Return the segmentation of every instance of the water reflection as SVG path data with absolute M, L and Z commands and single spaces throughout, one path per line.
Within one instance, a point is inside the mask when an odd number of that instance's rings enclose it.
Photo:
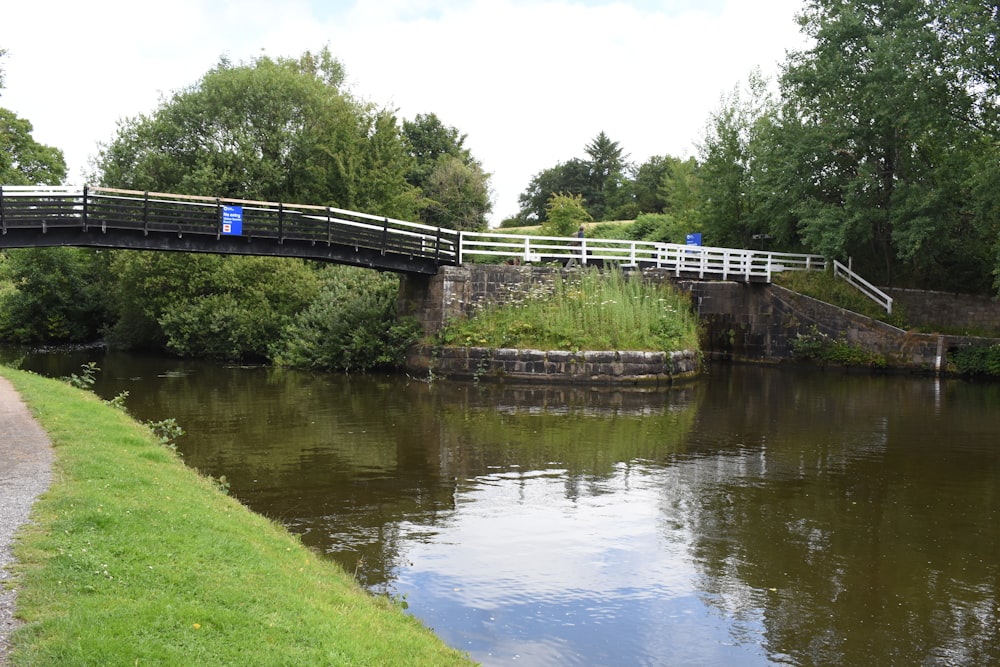
M 995 417 L 1000 387 L 948 381 L 747 368 L 715 368 L 710 379 L 678 390 L 645 392 L 421 383 L 406 378 L 321 376 L 259 368 L 222 367 L 108 355 L 97 389 L 106 398 L 128 389 L 128 407 L 143 420 L 175 416 L 189 433 L 181 443 L 187 462 L 212 475 L 226 474 L 234 494 L 253 508 L 284 522 L 310 546 L 335 558 L 373 589 L 406 599 L 413 613 L 453 644 L 489 665 L 516 660 L 533 665 L 653 664 L 720 665 L 990 664 L 1000 662 L 998 627 L 1000 422 Z M 50 374 L 67 374 L 80 360 L 29 359 Z

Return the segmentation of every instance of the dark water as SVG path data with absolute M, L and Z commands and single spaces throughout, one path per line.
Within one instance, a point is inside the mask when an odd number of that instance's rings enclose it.
M 189 433 L 178 443 L 188 464 L 230 481 L 232 493 L 252 508 L 283 522 L 309 545 L 338 561 L 374 591 L 396 597 L 445 640 L 485 664 L 568 665 L 1000 665 L 1000 387 L 954 381 L 715 366 L 709 379 L 679 390 L 644 392 L 435 383 L 397 377 L 343 377 L 111 355 L 96 359 L 102 368 L 96 390 L 107 398 L 127 389 L 129 410 L 142 420 L 175 417 Z M 23 366 L 56 376 L 74 371 L 82 357 L 29 357 Z

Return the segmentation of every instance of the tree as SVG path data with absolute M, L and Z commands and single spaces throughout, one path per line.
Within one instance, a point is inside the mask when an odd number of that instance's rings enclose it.
M 581 196 L 564 193 L 552 195 L 547 205 L 547 220 L 542 226 L 542 234 L 548 236 L 570 236 L 576 233 L 580 225 L 592 219 L 585 207 Z
M 712 245 L 750 248 L 755 235 L 766 233 L 767 225 L 755 212 L 763 197 L 760 184 L 764 168 L 759 157 L 763 148 L 766 129 L 773 120 L 775 104 L 767 90 L 768 82 L 756 71 L 749 76 L 745 95 L 737 86 L 728 96 L 723 96 L 720 108 L 711 115 L 699 151 L 701 156 L 700 175 L 702 206 L 701 216 Z
M 76 248 L 25 248 L 10 250 L 0 256 L 0 283 L 9 286 L 0 291 L 0 336 L 5 342 L 23 345 L 43 343 L 79 343 L 94 340 L 106 319 L 106 268 L 107 254 Z
M 558 193 L 571 193 L 580 195 L 589 190 L 590 166 L 583 161 L 575 158 L 538 173 L 532 178 L 527 189 L 518 198 L 520 209 L 517 216 L 522 225 L 541 224 L 547 220 L 547 206 L 550 199 Z
M 980 44 L 976 26 L 964 22 L 970 14 L 983 19 L 981 3 L 871 0 L 810 0 L 799 19 L 805 33 L 815 41 L 811 48 L 790 54 L 781 81 L 783 109 L 773 144 L 783 148 L 773 153 L 772 168 L 783 173 L 798 172 L 794 180 L 785 178 L 785 199 L 796 220 L 796 231 L 807 248 L 834 258 L 850 256 L 876 279 L 888 283 L 897 278 L 916 284 L 982 289 L 983 280 L 959 285 L 951 271 L 962 265 L 964 280 L 973 274 L 988 277 L 989 267 L 981 250 L 997 243 L 989 222 L 972 213 L 973 169 L 984 145 L 995 144 L 997 136 L 989 94 L 980 94 L 996 72 L 996 58 L 962 43 Z M 987 11 L 996 29 L 995 7 Z
M 587 210 L 595 220 L 607 220 L 610 213 L 624 206 L 626 202 L 620 195 L 626 181 L 627 157 L 619 143 L 610 139 L 602 130 L 584 149 L 590 159 L 587 163 L 589 170 L 589 186 L 587 191 L 581 193 L 587 201 Z
M 422 190 L 423 194 L 421 220 L 428 224 L 457 230 L 484 231 L 487 226 L 486 215 L 492 208 L 489 198 L 488 185 L 488 177 L 476 162 L 468 163 L 452 155 L 442 155 L 438 159 Z
M 62 150 L 41 144 L 32 138 L 33 126 L 28 120 L 20 118 L 13 112 L 4 108 L 0 108 L 0 184 L 13 185 L 58 185 L 64 181 L 67 170 Z M 0 66 L 0 90 L 4 89 L 4 70 Z M 6 54 L 6 50 L 0 48 L 0 60 Z
M 413 121 L 403 121 L 403 130 L 413 161 L 407 179 L 410 184 L 420 189 L 420 220 L 427 224 L 455 229 L 481 231 L 487 227 L 486 215 L 492 210 L 489 189 L 489 175 L 483 171 L 481 165 L 464 146 L 466 136 L 453 127 L 445 126 L 435 114 L 417 114 Z
M 343 67 L 324 49 L 318 55 L 307 52 L 298 59 L 259 57 L 248 63 L 234 65 L 224 58 L 196 84 L 173 95 L 152 114 L 123 120 L 114 139 L 101 150 L 97 164 L 103 184 L 134 189 L 330 205 L 404 218 L 413 216 L 417 208 L 417 192 L 405 179 L 411 164 L 400 128 L 391 112 L 355 101 L 342 89 Z

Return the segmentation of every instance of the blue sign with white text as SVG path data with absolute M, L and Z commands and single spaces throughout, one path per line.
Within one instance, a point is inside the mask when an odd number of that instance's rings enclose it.
M 690 233 L 686 235 L 686 245 L 695 246 L 702 246 L 702 233 Z
M 222 208 L 222 235 L 242 235 L 243 211 L 242 206 L 236 206 L 224 205 Z

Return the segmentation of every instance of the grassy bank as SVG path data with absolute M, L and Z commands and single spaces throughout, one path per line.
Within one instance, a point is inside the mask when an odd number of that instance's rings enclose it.
M 671 286 L 654 284 L 640 279 L 631 279 L 616 270 L 602 272 L 591 268 L 567 278 L 557 277 L 553 284 L 536 286 L 527 293 L 516 295 L 502 305 L 485 307 L 470 318 L 449 323 L 438 334 L 434 343 L 447 345 L 552 350 L 621 350 L 656 351 L 698 350 L 698 319 L 691 311 L 689 297 Z
M 12 665 L 439 665 L 472 664 L 399 608 L 364 591 L 341 568 L 316 556 L 279 526 L 251 512 L 190 469 L 144 427 L 92 395 L 56 381 L 0 367 L 21 394 L 53 442 L 57 457 L 51 489 L 33 507 L 33 525 L 22 529 L 15 549 L 19 615 L 28 623 L 13 635 Z

